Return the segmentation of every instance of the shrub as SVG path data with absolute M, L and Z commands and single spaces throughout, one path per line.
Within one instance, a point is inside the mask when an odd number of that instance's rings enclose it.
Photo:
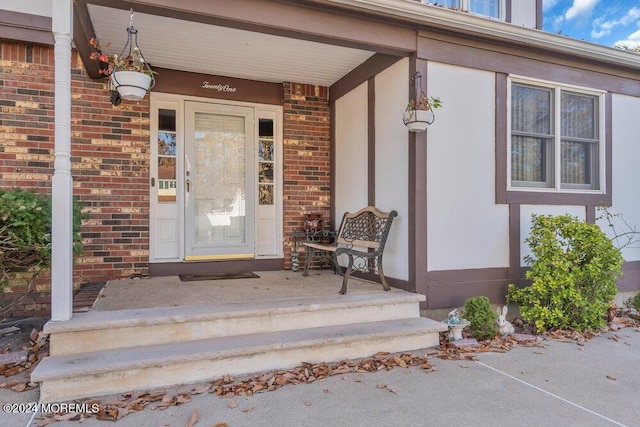
M 521 314 L 525 320 L 532 321 L 539 332 L 551 329 L 561 329 L 592 330 L 604 325 L 604 316 L 617 291 L 615 280 L 620 277 L 623 260 L 621 253 L 596 224 L 589 224 L 569 215 L 555 216 L 533 215 L 531 235 L 525 240 L 534 255 L 525 257 L 525 261 L 532 266 L 526 274 L 526 278 L 532 281 L 531 285 L 520 289 L 511 283 L 508 287 L 507 301 L 519 304 Z
M 633 308 L 637 310 L 640 310 L 640 293 L 638 293 L 634 296 L 629 298 L 624 302 L 625 306 L 629 308 Z
M 0 190 L 0 267 L 5 273 L 10 270 L 22 269 L 37 266 L 48 266 L 51 258 L 51 200 L 49 196 L 19 189 L 7 190 Z M 81 221 L 85 216 L 81 212 L 82 206 L 80 202 L 74 201 L 73 210 L 73 232 L 74 252 L 79 253 L 82 247 L 79 230 Z
M 494 325 L 497 318 L 495 313 L 492 309 L 489 300 L 486 296 L 477 296 L 468 299 L 465 301 L 464 310 L 464 318 L 470 322 L 470 328 L 473 335 L 476 339 L 481 341 L 494 338 L 497 332 Z

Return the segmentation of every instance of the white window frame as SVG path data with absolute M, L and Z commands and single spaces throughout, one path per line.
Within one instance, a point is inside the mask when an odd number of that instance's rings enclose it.
M 496 17 L 488 15 L 471 12 L 470 10 L 471 2 L 474 0 L 457 0 L 460 6 L 458 10 L 464 11 L 468 11 L 473 15 L 485 17 L 490 19 L 494 19 L 502 21 L 506 21 L 506 5 L 505 0 L 498 0 L 498 16 Z M 423 3 L 429 4 L 442 3 L 442 1 L 434 0 L 417 0 Z M 446 8 L 449 6 L 443 6 Z M 415 0 L 411 0 L 412 1 L 417 1 Z
M 606 172 L 605 108 L 605 91 L 582 87 L 517 76 L 509 76 L 507 88 L 507 191 L 518 191 L 591 194 L 605 194 L 606 188 L 605 182 Z M 514 83 L 553 90 L 553 105 L 554 115 L 552 120 L 553 126 L 553 159 L 545 159 L 548 164 L 552 164 L 554 169 L 551 174 L 553 181 L 552 185 L 548 186 L 528 184 L 513 185 L 511 171 L 512 125 L 512 107 L 511 103 L 512 87 Z M 597 189 L 589 188 L 585 186 L 566 184 L 562 188 L 561 133 L 561 97 L 562 91 L 598 97 L 598 111 L 597 115 L 598 125 L 598 166 Z

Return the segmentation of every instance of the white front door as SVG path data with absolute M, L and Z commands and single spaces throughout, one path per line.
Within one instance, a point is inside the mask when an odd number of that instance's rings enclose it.
M 255 186 L 256 166 L 254 150 L 255 145 L 254 108 L 195 102 L 185 102 L 185 156 L 184 179 L 185 209 L 185 260 L 255 258 Z
M 282 109 L 278 106 L 227 104 L 184 99 L 175 95 L 152 93 L 150 189 L 150 244 L 149 257 L 151 263 L 258 258 L 279 258 L 283 257 L 282 208 Z

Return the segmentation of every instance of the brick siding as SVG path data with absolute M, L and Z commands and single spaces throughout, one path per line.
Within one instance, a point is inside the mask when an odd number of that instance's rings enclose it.
M 283 143 L 284 147 L 284 174 L 284 202 L 285 269 L 291 267 L 292 232 L 303 229 L 304 213 L 321 213 L 328 223 L 330 215 L 330 185 L 331 181 L 330 164 L 330 112 L 328 88 L 319 86 L 291 83 L 285 83 L 283 87 L 284 95 Z
M 149 114 L 148 97 L 139 103 L 123 102 L 118 108 L 111 105 L 105 81 L 89 80 L 75 52 L 72 56 L 72 90 L 71 143 L 73 186 L 74 196 L 83 202 L 89 218 L 83 222 L 81 230 L 84 247 L 82 255 L 76 257 L 74 268 L 74 284 L 76 288 L 85 283 L 146 274 L 148 270 L 149 158 Z M 2 93 L 0 100 L 0 188 L 20 187 L 50 194 L 53 169 L 54 137 L 54 58 L 53 47 L 5 41 L 0 41 L 0 86 Z M 32 290 L 4 317 L 45 316 L 49 314 L 49 293 L 50 275 L 45 271 L 34 283 Z M 18 280 L 5 287 L 2 298 L 5 306 L 26 291 L 26 282 Z

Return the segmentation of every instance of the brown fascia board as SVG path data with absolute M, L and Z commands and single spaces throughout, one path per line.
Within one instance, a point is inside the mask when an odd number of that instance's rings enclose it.
M 28 14 L 5 10 L 0 10 L 0 39 L 14 40 L 45 45 L 54 45 L 54 40 L 52 30 L 52 20 L 50 17 Z
M 74 2 L 73 19 L 73 37 L 76 48 L 90 78 L 95 79 L 104 78 L 100 71 L 97 61 L 91 59 L 90 56 L 93 49 L 90 44 L 90 39 L 96 36 L 88 11 L 86 4 L 81 2 Z

